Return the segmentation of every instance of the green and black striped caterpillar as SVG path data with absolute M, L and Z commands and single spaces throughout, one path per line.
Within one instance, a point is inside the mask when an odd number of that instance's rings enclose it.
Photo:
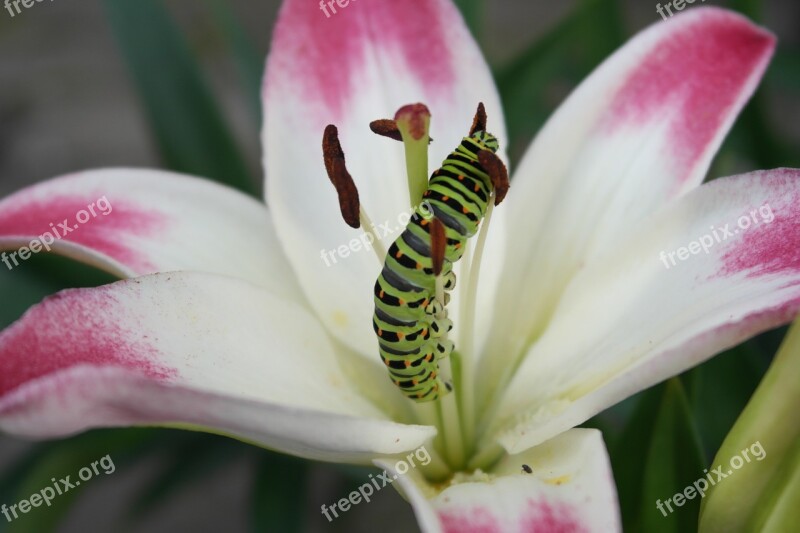
M 444 277 L 444 290 L 450 291 L 456 286 L 452 265 L 462 257 L 466 240 L 475 235 L 492 199 L 497 203 L 503 198 L 508 183 L 504 165 L 495 154 L 499 148 L 498 140 L 485 130 L 485 114 L 481 105 L 470 133 L 445 160 L 441 168 L 433 172 L 424 195 L 424 205 L 415 209 L 415 214 L 403 232 L 389 249 L 381 272 L 375 284 L 373 327 L 378 339 L 380 356 L 388 369 L 391 378 L 405 396 L 418 402 L 432 401 L 452 390 L 452 384 L 439 377 L 439 362 L 453 351 L 455 345 L 442 337 L 453 327 L 444 310 L 450 297 L 445 293 L 444 302 L 436 299 L 434 264 L 431 229 L 437 219 L 443 225 L 446 242 L 440 275 Z M 497 181 L 502 173 L 506 181 Z

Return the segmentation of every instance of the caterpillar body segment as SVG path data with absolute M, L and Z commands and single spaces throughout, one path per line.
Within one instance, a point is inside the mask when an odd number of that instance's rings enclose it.
M 485 127 L 485 119 L 480 124 L 477 117 L 472 133 L 446 158 L 441 167 L 432 174 L 423 197 L 425 207 L 418 207 L 405 229 L 389 248 L 382 270 L 375 284 L 373 327 L 378 338 L 379 352 L 392 380 L 401 390 L 405 396 L 418 402 L 434 401 L 451 390 L 452 385 L 443 381 L 439 374 L 439 362 L 453 351 L 455 345 L 445 337 L 453 323 L 446 317 L 447 292 L 442 302 L 436 298 L 436 281 L 431 254 L 431 217 L 439 220 L 444 227 L 446 243 L 441 273 L 446 292 L 456 287 L 452 265 L 463 257 L 466 241 L 477 233 L 495 189 L 494 180 L 480 162 L 480 157 L 492 155 L 500 148 L 496 138 L 478 127 Z

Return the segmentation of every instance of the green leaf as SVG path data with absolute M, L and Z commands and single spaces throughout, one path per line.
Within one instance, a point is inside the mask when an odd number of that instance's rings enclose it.
M 219 27 L 229 45 L 238 70 L 242 86 L 247 96 L 255 122 L 260 126 L 262 114 L 261 103 L 261 90 L 264 67 L 264 54 L 260 53 L 243 28 L 228 5 L 221 0 L 205 0 L 213 16 L 214 20 Z
M 731 0 L 730 8 L 739 12 L 752 19 L 757 22 L 761 20 L 762 6 L 762 0 Z
M 166 165 L 173 170 L 209 178 L 252 194 L 257 190 L 240 153 L 182 36 L 160 0 L 105 0 L 110 23 L 139 92 L 159 149 Z
M 709 456 L 717 450 L 757 387 L 768 366 L 770 358 L 763 353 L 753 339 L 713 358 L 682 376 L 687 386 L 693 413 Z
M 99 430 L 86 433 L 60 442 L 43 444 L 34 448 L 27 456 L 16 462 L 17 466 L 2 476 L 0 486 L 0 501 L 12 505 L 54 485 L 53 478 L 57 480 L 70 476 L 70 482 L 80 481 L 79 470 L 108 455 L 113 463 L 114 469 L 108 474 L 98 464 L 98 474 L 92 473 L 92 478 L 82 482 L 84 486 L 99 483 L 119 469 L 127 467 L 145 450 L 159 441 L 157 431 L 149 429 L 127 429 L 123 430 Z M 0 520 L 0 531 L 18 532 L 53 531 L 69 510 L 72 504 L 82 493 L 82 486 L 77 485 L 60 495 L 56 494 L 49 507 L 43 504 L 25 514 L 19 514 L 9 525 L 5 519 Z
M 186 431 L 174 431 L 169 433 L 170 438 L 158 452 L 163 456 L 166 465 L 139 495 L 136 501 L 127 512 L 128 521 L 143 515 L 166 502 L 181 491 L 190 487 L 192 483 L 229 464 L 241 456 L 243 450 L 251 451 L 253 448 L 241 442 L 216 435 Z
M 777 50 L 771 66 L 767 73 L 767 78 L 773 85 L 796 92 L 800 92 L 800 47 L 783 44 Z
M 695 531 L 701 496 L 693 492 L 693 499 L 687 499 L 679 507 L 675 500 L 682 497 L 688 487 L 699 478 L 704 476 L 703 467 L 706 462 L 683 387 L 679 379 L 673 379 L 666 383 L 666 390 L 661 402 L 657 422 L 651 437 L 651 441 L 644 473 L 642 511 L 642 524 L 645 531 L 682 532 Z M 657 507 L 657 501 L 671 499 L 674 512 L 668 513 L 665 509 L 666 517 Z
M 303 531 L 305 526 L 307 483 L 307 462 L 296 458 L 265 451 L 258 469 L 253 496 L 253 532 L 274 531 L 289 533 Z
M 481 23 L 484 16 L 484 6 L 482 0 L 455 0 L 455 3 L 461 12 L 467 25 L 476 39 L 480 38 L 482 28 Z
M 800 520 L 800 456 L 800 425 L 796 424 L 798 406 L 800 402 L 800 320 L 792 327 L 766 375 L 715 457 L 714 463 L 733 473 L 713 486 L 703 504 L 700 517 L 700 529 L 702 533 L 753 531 L 793 531 Z M 741 465 L 737 468 L 733 458 Z
M 0 265 L 0 294 L 3 298 L 3 303 L 0 307 L 0 328 L 4 328 L 20 318 L 26 310 L 46 297 L 63 289 L 75 287 L 92 287 L 116 281 L 116 278 L 96 269 L 56 255 L 43 253 L 32 257 L 9 272 Z
M 629 420 L 628 424 L 612 448 L 611 457 L 615 478 L 617 482 L 625 531 L 682 532 L 694 530 L 699 504 L 696 498 L 679 507 L 673 506 L 673 512 L 666 517 L 656 508 L 656 501 L 671 498 L 698 478 L 703 476 L 703 455 L 683 387 L 678 379 L 673 379 L 666 383 L 649 390 L 639 396 L 639 402 Z

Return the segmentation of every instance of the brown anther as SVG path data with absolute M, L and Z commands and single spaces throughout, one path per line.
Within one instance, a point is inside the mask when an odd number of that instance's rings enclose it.
M 395 120 L 391 119 L 379 119 L 370 123 L 370 128 L 373 133 L 399 141 L 403 141 L 401 132 L 400 131 Z M 429 137 L 429 143 L 433 141 L 433 139 Z
M 329 125 L 325 128 L 322 145 L 325 165 L 328 176 L 337 191 L 341 211 L 343 218 L 348 225 L 354 228 L 360 228 L 360 203 L 358 191 L 346 167 L 345 158 L 338 136 L 338 129 L 333 125 Z
M 491 178 L 495 193 L 495 198 L 494 205 L 499 205 L 505 197 L 508 191 L 510 186 L 507 168 L 500 158 L 493 152 L 486 150 L 480 150 L 477 155 L 480 163 L 483 168 Z
M 370 128 L 373 133 L 402 142 L 402 136 L 400 130 L 398 129 L 396 121 L 391 119 L 379 119 L 370 123 Z
M 446 244 L 447 244 L 445 230 L 443 223 L 437 218 L 433 218 L 430 232 L 431 238 L 431 253 L 433 272 L 435 276 L 439 276 L 442 270 L 445 256 Z
M 470 130 L 470 136 L 479 131 L 486 131 L 487 123 L 487 116 L 484 105 L 481 101 L 478 106 L 473 122 L 472 126 Z

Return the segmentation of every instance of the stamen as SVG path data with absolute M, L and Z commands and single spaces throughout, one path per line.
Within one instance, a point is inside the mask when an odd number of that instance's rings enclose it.
M 457 405 L 452 394 L 447 394 L 434 403 L 415 404 L 416 409 L 422 423 L 431 418 L 431 409 L 435 409 L 436 427 L 440 429 L 434 441 L 441 449 L 449 452 L 445 458 L 452 469 L 457 469 L 465 463 L 465 456 L 463 452 L 463 438 L 461 431 Z M 437 218 L 431 220 L 430 230 L 432 267 L 435 277 L 435 287 L 433 299 L 439 303 L 434 314 L 434 319 L 439 321 L 447 318 L 447 312 L 443 304 L 446 302 L 445 281 L 442 273 L 447 242 L 444 224 Z M 453 370 L 449 358 L 441 358 L 438 370 L 440 379 L 445 383 L 451 383 Z M 446 342 L 448 335 L 448 329 L 445 329 L 440 340 Z
M 338 136 L 338 129 L 333 125 L 328 125 L 324 131 L 322 147 L 325 165 L 328 176 L 337 191 L 341 211 L 343 218 L 348 225 L 356 229 L 360 227 L 360 203 L 358 191 L 346 167 L 345 158 Z
M 396 121 L 389 119 L 379 119 L 370 123 L 370 128 L 373 133 L 399 141 L 403 141 L 401 133 L 397 126 Z
M 492 181 L 494 189 L 494 205 L 499 205 L 505 197 L 509 189 L 510 185 L 507 168 L 500 158 L 493 152 L 486 150 L 480 150 L 478 153 L 478 158 L 481 165 L 490 177 Z
M 470 444 L 474 443 L 475 431 L 475 392 L 474 369 L 478 363 L 475 350 L 475 329 L 478 281 L 480 277 L 481 262 L 493 210 L 494 204 L 490 202 L 487 207 L 485 219 L 479 233 L 473 256 L 470 265 L 463 307 L 467 311 L 461 314 L 463 325 L 462 348 L 461 381 L 466 384 L 459 393 L 461 401 L 461 420 L 463 428 L 465 442 Z M 472 454 L 471 448 L 468 453 Z
M 398 110 L 395 116 L 395 123 L 401 135 L 405 147 L 406 163 L 411 206 L 417 206 L 422 200 L 422 196 L 428 186 L 428 145 L 430 141 L 429 131 L 431 115 L 429 109 L 423 104 L 419 103 L 405 106 Z
M 395 120 L 389 119 L 379 119 L 370 123 L 370 128 L 372 132 L 378 135 L 386 137 L 402 142 L 404 140 Z M 429 143 L 433 141 L 433 139 L 429 137 Z
M 374 225 L 360 202 L 358 191 L 352 178 L 346 167 L 345 157 L 338 136 L 338 129 L 333 125 L 328 125 L 324 131 L 322 147 L 325 165 L 329 179 L 336 189 L 343 218 L 350 227 L 357 229 L 363 226 L 366 232 L 372 236 L 373 240 L 371 247 L 375 253 L 378 261 L 382 266 L 386 255 L 386 251 L 375 230 Z
M 459 388 L 464 388 L 456 385 L 456 394 L 448 394 L 442 397 L 436 402 L 436 406 L 443 444 L 449 452 L 446 459 L 454 470 L 460 470 L 465 466 L 467 457 L 465 450 L 465 436 L 462 425 L 462 415 L 459 410 L 458 397 Z M 456 352 L 452 352 L 449 357 L 439 360 L 439 375 L 444 383 L 453 383 L 456 371 L 461 372 L 461 368 L 455 368 L 455 360 Z M 445 301 L 444 277 L 440 269 L 435 278 L 435 298 L 441 302 Z M 431 229 L 432 241 L 432 254 L 434 243 L 434 228 L 437 221 L 441 227 L 442 237 L 444 237 L 444 226 L 435 218 Z M 447 317 L 447 310 L 442 305 L 440 313 L 435 315 L 436 319 L 442 319 Z M 447 340 L 448 333 L 446 329 L 441 340 Z M 463 379 L 458 383 L 464 383 Z
M 374 251 L 380 265 L 382 268 L 386 258 L 387 252 L 376 231 L 376 228 L 367 214 L 365 209 L 361 206 L 360 211 L 360 220 L 362 227 L 364 227 L 366 232 L 372 236 L 372 240 L 371 247 Z
M 473 122 L 472 126 L 470 130 L 470 136 L 479 131 L 486 131 L 487 125 L 487 116 L 484 105 L 481 101 L 478 106 Z

